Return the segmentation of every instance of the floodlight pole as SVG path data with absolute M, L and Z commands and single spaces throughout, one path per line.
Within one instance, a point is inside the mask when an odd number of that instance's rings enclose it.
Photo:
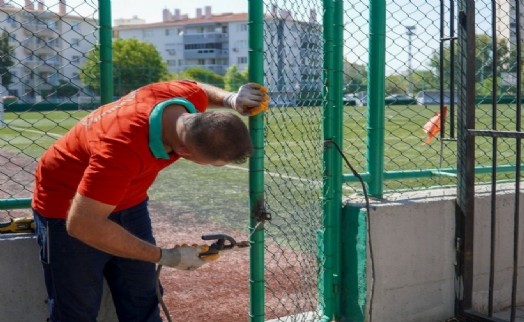
M 406 30 L 407 30 L 406 34 L 408 37 L 408 74 L 409 80 L 408 89 L 409 93 L 408 94 L 412 95 L 413 91 L 413 80 L 412 73 L 413 75 L 412 62 L 413 57 L 412 52 L 412 36 L 415 35 L 416 26 L 412 25 L 414 26 L 405 26 Z

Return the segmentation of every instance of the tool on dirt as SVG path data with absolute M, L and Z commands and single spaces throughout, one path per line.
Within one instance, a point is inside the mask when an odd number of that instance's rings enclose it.
M 242 241 L 238 242 L 232 237 L 228 235 L 224 234 L 208 234 L 206 235 L 202 235 L 202 239 L 207 241 L 210 240 L 217 240 L 212 244 L 210 245 L 208 251 L 199 254 L 199 257 L 203 257 L 210 256 L 217 254 L 222 251 L 232 250 L 236 248 L 245 248 L 250 246 L 250 241 Z M 172 322 L 172 320 L 168 309 L 163 299 L 160 284 L 160 273 L 162 269 L 162 265 L 158 265 L 156 272 L 156 292 L 158 300 L 161 306 L 165 316 L 168 322 Z
M 0 234 L 7 233 L 33 233 L 35 229 L 34 219 L 29 217 L 22 217 L 18 218 L 12 218 L 7 222 L 0 222 Z
M 224 234 L 209 234 L 207 235 L 203 235 L 202 238 L 204 240 L 217 240 L 212 244 L 210 245 L 208 251 L 203 253 L 200 253 L 199 257 L 203 257 L 215 254 L 217 254 L 222 251 L 231 250 L 237 248 L 245 248 L 250 246 L 250 241 L 242 241 L 238 242 L 232 237 L 228 235 Z

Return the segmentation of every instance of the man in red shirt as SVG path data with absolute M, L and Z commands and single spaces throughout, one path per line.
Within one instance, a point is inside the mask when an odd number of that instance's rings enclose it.
M 134 91 L 114 102 L 100 107 L 81 120 L 41 156 L 35 174 L 35 187 L 32 201 L 41 260 L 47 289 L 51 321 L 96 321 L 101 299 L 104 276 L 111 290 L 119 321 L 161 321 L 155 289 L 155 263 L 180 269 L 195 269 L 207 262 L 198 256 L 206 247 L 181 246 L 170 249 L 161 249 L 155 245 L 147 205 L 147 191 L 160 171 L 181 157 L 197 163 L 221 166 L 230 163 L 242 163 L 252 154 L 252 147 L 247 127 L 237 115 L 229 112 L 206 112 L 207 107 L 229 107 L 244 115 L 253 115 L 268 108 L 268 98 L 265 88 L 255 83 L 245 84 L 234 94 L 209 85 L 188 81 L 172 81 L 147 85 Z

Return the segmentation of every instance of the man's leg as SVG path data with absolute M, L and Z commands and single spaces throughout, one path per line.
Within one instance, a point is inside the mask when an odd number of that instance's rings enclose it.
M 161 321 L 156 293 L 156 282 L 155 278 L 156 270 L 156 265 L 152 263 L 141 261 L 128 259 L 117 257 L 113 257 L 107 264 L 104 273 L 112 294 L 117 314 L 120 321 L 133 322 L 159 322 Z M 134 235 L 153 244 L 155 243 L 152 233 L 151 222 L 147 208 L 147 201 L 137 206 L 117 213 L 111 214 L 109 218 L 117 223 Z
M 82 322 L 95 322 L 98 314 L 102 295 L 103 283 L 103 269 L 110 256 L 91 247 L 68 235 L 65 225 L 65 220 L 44 218 L 34 211 L 37 240 L 40 247 L 40 254 L 48 296 L 48 303 L 51 322 L 65 322 L 69 321 Z

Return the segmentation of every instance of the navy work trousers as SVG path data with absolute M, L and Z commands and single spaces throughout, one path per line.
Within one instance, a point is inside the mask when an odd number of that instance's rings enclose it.
M 100 308 L 103 288 L 103 279 L 105 278 L 109 286 L 118 317 L 120 322 L 156 322 L 161 321 L 156 293 L 155 264 L 151 263 L 114 256 L 91 247 L 77 239 L 68 235 L 64 219 L 58 219 L 46 218 L 34 211 L 37 240 L 40 247 L 40 259 L 43 267 L 45 282 L 48 294 L 48 303 L 51 322 L 95 322 Z M 111 214 L 109 218 L 137 237 L 155 244 L 146 201 L 136 206 Z

